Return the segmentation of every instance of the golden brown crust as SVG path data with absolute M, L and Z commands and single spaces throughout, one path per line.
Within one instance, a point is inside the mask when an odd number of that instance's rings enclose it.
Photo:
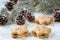
M 47 27 L 44 26 L 46 25 L 39 25 L 35 27 L 32 31 L 32 35 L 37 37 L 38 38 L 48 38 L 50 33 L 51 33 L 51 29 Z
M 48 15 L 42 15 L 44 16 L 40 16 L 34 20 L 36 21 L 34 22 L 41 24 L 46 24 L 47 25 L 52 23 L 53 19 L 53 17 Z
M 14 38 L 21 38 L 25 36 L 28 36 L 29 34 L 27 27 L 22 28 L 24 27 L 21 26 L 19 26 L 15 28 L 12 30 L 11 36 Z

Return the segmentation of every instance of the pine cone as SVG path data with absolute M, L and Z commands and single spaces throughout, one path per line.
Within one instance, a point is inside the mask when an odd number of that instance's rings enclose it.
M 26 17 L 29 22 L 33 22 L 35 18 L 36 17 L 32 16 L 31 12 L 27 12 Z
M 19 25 L 21 25 L 25 24 L 25 20 L 23 16 L 22 15 L 18 15 L 16 19 L 16 23 Z
M 34 16 L 30 16 L 27 18 L 29 22 L 33 22 L 35 19 L 35 17 Z
M 8 18 L 4 16 L 0 15 L 0 25 L 4 25 L 8 22 Z
M 13 5 L 15 5 L 11 2 L 7 2 L 7 4 L 5 5 L 8 10 L 11 11 L 13 9 Z
M 54 14 L 55 20 L 55 22 L 60 22 L 60 13 L 56 12 L 55 16 Z
M 32 15 L 31 12 L 30 12 L 26 10 L 21 10 L 19 14 L 16 19 L 16 23 L 19 25 L 21 25 L 25 24 L 25 20 L 26 18 L 29 22 L 33 22 L 35 20 L 35 16 Z
M 20 16 L 21 15 L 24 17 L 26 17 L 27 10 L 21 10 L 20 12 Z

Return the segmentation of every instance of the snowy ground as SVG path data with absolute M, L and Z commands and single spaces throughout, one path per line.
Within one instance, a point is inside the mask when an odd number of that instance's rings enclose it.
M 10 1 L 8 0 L 0 0 L 0 11 L 1 9 L 1 8 L 6 7 L 4 6 L 7 1 Z

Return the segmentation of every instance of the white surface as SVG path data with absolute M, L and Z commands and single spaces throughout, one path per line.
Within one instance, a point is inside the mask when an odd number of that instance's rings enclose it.
M 5 7 L 5 3 L 10 0 L 0 0 L 0 11 L 1 9 L 1 8 Z
M 11 29 L 12 27 L 16 27 L 17 25 L 16 24 L 12 24 L 12 25 L 0 26 L 0 40 L 60 40 L 60 23 L 53 23 L 54 24 L 48 25 L 47 27 L 50 27 L 52 30 L 51 34 L 49 38 L 45 38 L 45 39 L 38 39 L 39 38 L 33 37 L 33 36 L 29 36 L 21 39 L 13 39 L 13 38 L 12 39 L 10 34 L 11 34 Z M 36 24 L 33 23 L 26 22 L 26 25 L 28 26 L 29 31 L 31 31 Z M 8 0 L 0 0 L 0 10 L 1 10 L 1 8 L 3 8 L 4 7 L 4 5 L 6 3 L 6 1 L 8 1 Z M 37 14 L 39 16 L 39 14 Z M 36 17 L 38 17 L 36 16 Z M 36 15 L 36 14 L 35 15 Z

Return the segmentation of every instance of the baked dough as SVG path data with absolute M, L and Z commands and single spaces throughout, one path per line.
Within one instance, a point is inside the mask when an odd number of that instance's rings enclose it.
M 35 27 L 32 31 L 32 35 L 38 38 L 48 38 L 51 32 L 51 29 L 47 27 L 44 26 L 46 25 L 39 25 Z
M 53 19 L 53 17 L 49 15 L 42 15 L 44 16 L 40 16 L 37 18 L 35 20 L 36 23 L 43 24 L 47 25 L 52 23 Z
M 25 36 L 28 36 L 29 34 L 27 27 L 18 26 L 12 29 L 12 33 L 11 34 L 13 38 L 21 38 Z

